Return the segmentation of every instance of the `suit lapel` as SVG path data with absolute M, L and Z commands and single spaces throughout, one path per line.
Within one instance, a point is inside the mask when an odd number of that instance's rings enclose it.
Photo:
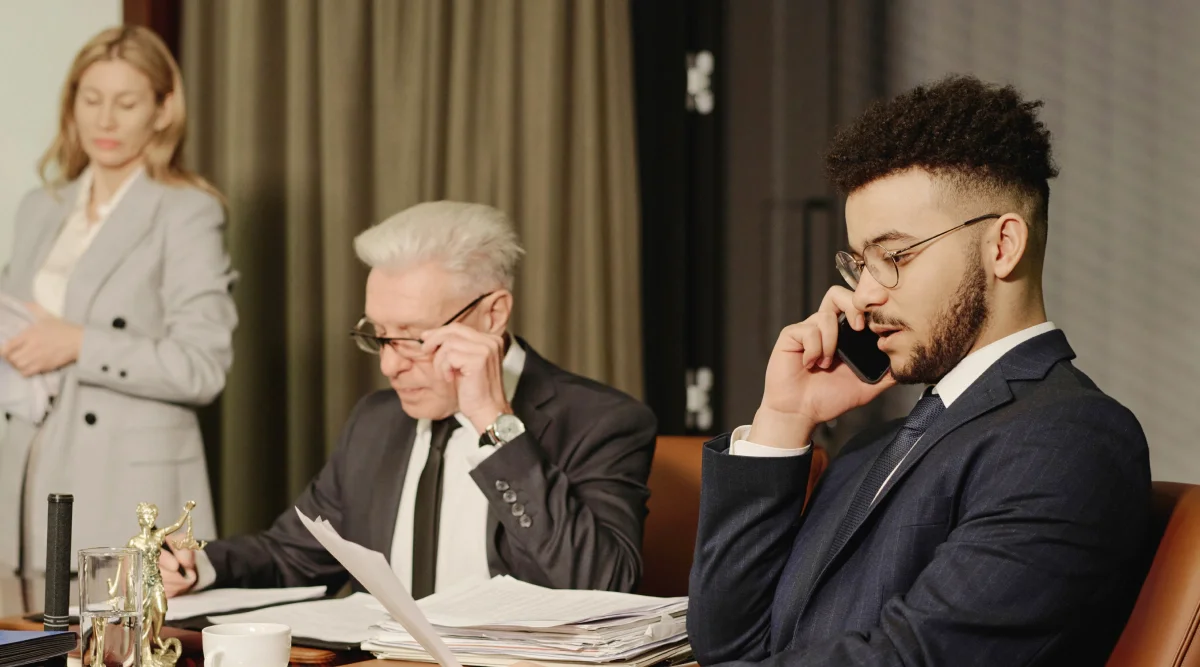
M 870 508 L 864 522 L 881 506 L 888 495 L 906 476 L 927 452 L 948 434 L 998 407 L 1011 401 L 1013 397 L 1001 368 L 994 364 L 972 387 L 955 401 L 915 444 L 896 469 L 891 478 L 881 489 L 877 498 Z
M 107 278 L 126 258 L 130 250 L 152 229 L 155 219 L 155 213 L 164 192 L 163 186 L 155 182 L 143 173 L 138 176 L 105 221 L 88 249 L 81 257 L 72 274 L 67 287 L 64 311 L 64 317 L 70 321 L 85 322 L 91 303 Z
M 524 339 L 516 338 L 526 353 L 526 360 L 512 402 L 513 411 L 523 422 L 527 432 L 531 434 L 536 441 L 540 441 L 551 421 L 550 417 L 540 408 L 555 396 L 555 391 L 551 373 L 551 365 L 537 354 Z
M 1042 380 L 1057 362 L 1073 358 L 1074 354 L 1061 330 L 1054 330 L 1019 345 L 986 370 L 974 384 L 956 400 L 916 443 L 885 485 L 861 522 L 854 527 L 850 537 L 842 548 L 824 559 L 825 565 L 813 580 L 803 601 L 797 620 L 797 624 L 818 586 L 846 547 L 853 543 L 858 532 L 884 504 L 887 497 L 907 476 L 920 460 L 935 446 L 949 434 L 1014 399 L 1009 381 Z M 874 458 L 863 463 L 863 471 L 855 477 L 855 490 L 861 484 Z
M 33 300 L 32 291 L 34 278 L 44 265 L 64 224 L 74 208 L 81 185 L 81 179 L 76 179 L 60 189 L 51 191 L 52 204 L 42 220 L 37 221 L 37 231 L 32 245 L 29 249 L 31 262 L 29 269 L 21 278 L 22 283 L 17 285 L 15 290 L 21 299 Z
M 392 544 L 397 523 L 400 501 L 417 431 L 417 421 L 404 413 L 397 399 L 390 427 L 381 439 L 383 447 L 379 459 L 374 488 L 378 494 L 369 505 L 370 548 L 383 553 L 390 563 Z

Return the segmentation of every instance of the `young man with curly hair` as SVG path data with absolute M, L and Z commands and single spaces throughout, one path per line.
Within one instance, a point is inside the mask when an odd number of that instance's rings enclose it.
M 689 631 L 699 662 L 803 666 L 890 665 L 1103 665 L 1127 618 L 1144 572 L 1150 485 L 1147 443 L 1137 418 L 1072 365 L 1068 339 L 1046 317 L 1041 285 L 1048 227 L 1048 180 L 1055 176 L 1048 131 L 1035 115 L 1042 102 L 1024 100 L 1014 88 L 989 85 L 970 77 L 952 77 L 876 105 L 835 138 L 826 163 L 833 182 L 845 194 L 849 247 L 837 260 L 848 287 L 832 286 L 815 314 L 782 330 L 767 366 L 762 401 L 752 423 L 705 446 L 700 528 L 692 574 Z M 872 400 L 897 382 L 931 385 L 907 418 L 856 435 L 832 462 L 802 515 L 814 428 Z M 876 384 L 866 384 L 835 357 L 839 315 L 880 335 L 879 347 L 890 359 L 890 376 Z

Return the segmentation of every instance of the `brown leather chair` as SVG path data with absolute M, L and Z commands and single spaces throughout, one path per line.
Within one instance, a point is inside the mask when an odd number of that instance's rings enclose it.
M 659 436 L 648 484 L 651 493 L 643 543 L 643 575 L 639 593 L 667 597 L 688 595 L 688 578 L 692 562 L 698 524 L 700 493 L 702 449 L 708 438 L 689 436 Z M 808 494 L 828 464 L 828 454 L 819 446 L 815 451 L 808 484 Z
M 1160 536 L 1151 565 L 1130 618 L 1108 662 L 1108 667 L 1200 667 L 1200 642 L 1195 642 L 1200 620 L 1200 486 L 1168 482 L 1155 482 L 1153 486 L 1154 514 L 1154 530 Z

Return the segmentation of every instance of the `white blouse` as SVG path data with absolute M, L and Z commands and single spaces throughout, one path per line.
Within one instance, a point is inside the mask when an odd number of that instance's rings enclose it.
M 66 291 L 70 277 L 79 260 L 88 249 L 109 215 L 117 206 L 130 187 L 145 171 L 141 166 L 129 175 L 108 202 L 96 206 L 97 220 L 91 223 L 88 218 L 88 205 L 91 198 L 93 175 L 90 166 L 80 175 L 80 185 L 75 205 L 60 232 L 43 266 L 34 277 L 32 291 L 34 301 L 47 311 L 57 317 L 62 317 L 65 304 Z

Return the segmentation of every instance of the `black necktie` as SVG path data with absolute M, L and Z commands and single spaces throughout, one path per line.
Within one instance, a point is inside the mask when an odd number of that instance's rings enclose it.
M 819 573 L 828 562 L 846 543 L 855 530 L 865 518 L 876 496 L 887 479 L 902 461 L 925 431 L 932 425 L 945 409 L 942 399 L 928 390 L 909 414 L 894 439 L 882 450 L 873 463 L 866 477 L 858 489 L 844 517 L 839 525 L 832 544 L 826 555 Z
M 443 481 L 442 470 L 445 450 L 452 433 L 461 424 L 452 416 L 432 423 L 429 455 L 418 484 L 414 511 L 413 532 L 412 593 L 415 600 L 433 594 L 436 580 L 436 566 Z

